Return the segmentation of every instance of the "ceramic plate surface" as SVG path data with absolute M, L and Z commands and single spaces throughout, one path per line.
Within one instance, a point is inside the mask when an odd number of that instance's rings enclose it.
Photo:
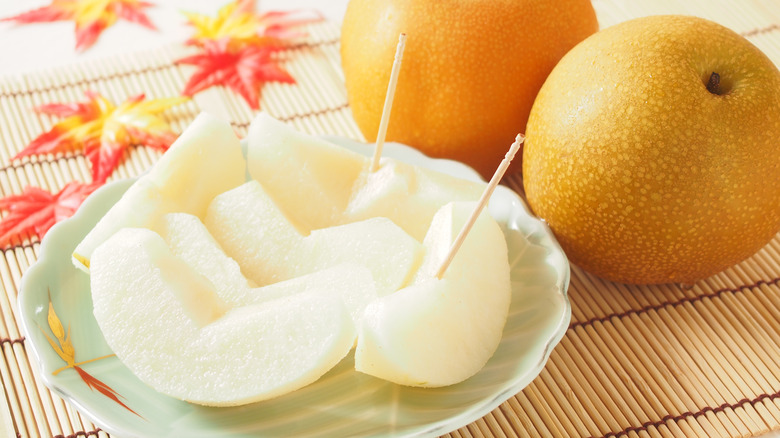
M 134 413 L 97 391 L 90 389 L 73 368 L 53 373 L 66 364 L 55 352 L 43 333 L 50 333 L 47 319 L 49 300 L 71 338 L 77 362 L 111 354 L 93 316 L 88 274 L 73 267 L 70 254 L 78 243 L 134 181 L 126 180 L 108 184 L 91 195 L 73 217 L 54 226 L 42 242 L 39 259 L 24 276 L 19 300 L 20 312 L 27 346 L 36 356 L 40 365 L 39 373 L 45 384 L 74 405 L 100 427 L 118 438 L 141 437 L 208 437 L 375 436 L 396 437 L 441 435 L 475 421 L 521 390 L 539 374 L 553 348 L 560 340 L 569 325 L 571 308 L 566 292 L 569 280 L 568 261 L 545 224 L 531 215 L 522 200 L 511 190 L 499 186 L 488 208 L 504 230 L 508 244 L 512 284 L 512 304 L 501 342 L 494 356 L 478 374 L 457 385 L 434 389 L 402 387 L 354 371 L 352 354 L 314 384 L 276 399 L 233 408 L 213 408 L 194 405 L 159 394 L 141 382 L 114 356 L 83 365 L 84 370 L 117 392 L 120 400 Z M 478 173 L 457 162 L 429 158 L 404 145 L 386 144 L 383 155 L 469 179 L 479 179 Z M 372 147 L 342 139 L 329 139 L 361 153 L 370 154 Z

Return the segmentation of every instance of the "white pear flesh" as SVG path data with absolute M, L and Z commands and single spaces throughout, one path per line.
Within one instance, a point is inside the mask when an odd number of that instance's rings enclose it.
M 195 119 L 151 168 L 143 178 L 147 178 L 153 182 L 167 198 L 178 202 L 184 211 L 202 217 L 214 196 L 243 183 L 246 179 L 246 164 L 238 137 L 230 124 L 225 121 L 207 113 L 200 113 Z
M 161 237 L 150 230 L 127 228 L 119 231 L 96 249 L 92 257 L 91 286 L 95 318 L 109 346 L 133 374 L 157 391 L 182 400 L 210 406 L 233 406 L 269 399 L 298 389 L 315 381 L 340 361 L 352 348 L 356 334 L 353 322 L 342 300 L 337 296 L 319 293 L 314 286 L 303 292 L 247 306 L 227 308 L 209 287 L 214 285 L 172 254 Z
M 260 285 L 268 285 L 344 263 L 352 263 L 365 266 L 372 272 L 378 294 L 383 295 L 393 292 L 406 285 L 422 260 L 422 245 L 387 218 L 374 218 L 358 222 L 316 230 L 305 236 L 297 229 L 277 206 L 258 181 L 249 181 L 243 185 L 217 196 L 209 207 L 204 223 L 226 253 L 238 263 L 245 275 Z
M 257 181 L 249 181 L 233 189 L 216 196 L 208 208 L 203 223 L 228 255 L 237 261 L 243 273 L 259 285 L 265 285 L 295 277 L 296 267 L 290 255 L 294 253 L 303 237 L 302 233 L 298 230 L 277 206 L 264 189 Z
M 138 179 L 77 246 L 73 254 L 73 262 L 78 268 L 88 271 L 91 255 L 95 248 L 118 230 L 125 227 L 154 227 L 161 216 L 167 213 L 177 211 L 186 212 L 202 217 L 214 196 L 243 183 L 246 179 L 246 162 L 242 155 L 240 143 L 230 124 L 206 113 L 201 113 L 184 131 L 147 173 Z
M 344 263 L 338 265 L 280 282 L 254 289 L 250 293 L 240 305 L 264 302 L 301 293 L 313 293 L 340 298 L 345 306 L 356 328 L 364 313 L 366 307 L 378 297 L 373 277 L 371 271 L 364 266 L 352 263 Z
M 486 183 L 470 181 L 388 158 L 383 158 L 378 169 L 372 172 L 364 171 L 355 187 L 354 193 L 342 216 L 342 222 L 347 223 L 374 217 L 387 217 L 419 241 L 423 240 L 435 213 L 446 203 L 456 201 L 478 201 L 485 189 Z
M 475 203 L 449 203 L 436 213 L 423 243 L 427 251 L 423 263 L 410 286 L 376 300 L 367 307 L 358 330 L 358 342 L 355 354 L 355 366 L 358 371 L 403 385 L 427 387 L 446 386 L 461 382 L 479 371 L 494 353 L 501 339 L 511 299 L 510 279 L 505 238 L 499 226 L 487 212 L 483 211 L 441 280 L 434 276 L 460 230 L 474 209 Z
M 257 285 L 244 276 L 235 260 L 226 255 L 218 243 L 198 217 L 187 213 L 168 213 L 161 219 L 158 226 L 153 228 L 165 241 L 172 253 L 205 277 L 215 286 L 217 294 L 230 305 L 242 305 L 247 304 L 247 297 L 253 295 L 252 289 Z
M 201 221 L 195 216 L 184 213 L 171 213 L 164 216 L 157 231 L 167 244 L 172 253 L 211 282 L 214 286 L 215 293 L 229 306 L 237 307 L 255 304 L 303 292 L 311 292 L 340 297 L 346 306 L 353 320 L 357 324 L 366 306 L 377 297 L 372 272 L 364 266 L 353 263 L 345 263 L 326 267 L 308 274 L 262 287 L 256 287 L 253 281 L 249 280 L 243 275 L 237 262 L 226 254 Z
M 250 124 L 247 140 L 247 165 L 250 176 L 259 181 L 285 214 L 307 231 L 330 226 L 337 223 L 348 203 L 355 183 L 368 162 L 366 157 L 321 139 L 297 131 L 261 111 Z
M 89 273 L 91 254 L 97 246 L 120 229 L 126 227 L 152 227 L 156 226 L 160 217 L 169 212 L 175 207 L 160 192 L 157 186 L 147 179 L 142 178 L 133 183 L 117 202 L 112 206 L 75 248 L 72 255 L 72 260 L 75 266 Z

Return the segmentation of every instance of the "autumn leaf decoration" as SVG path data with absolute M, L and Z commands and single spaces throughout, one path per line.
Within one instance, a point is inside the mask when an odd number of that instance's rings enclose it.
M 203 90 L 216 85 L 222 85 L 238 93 L 249 105 L 253 109 L 259 109 L 260 89 L 265 82 L 274 81 L 286 83 L 295 83 L 294 79 L 272 60 L 272 53 L 280 48 L 269 46 L 255 46 L 249 45 L 236 50 L 229 49 L 230 40 L 221 40 L 207 44 L 202 53 L 181 59 L 177 62 L 197 66 L 197 70 L 190 78 L 182 94 L 192 96 Z
M 124 151 L 133 145 L 140 144 L 160 150 L 166 150 L 176 137 L 170 130 L 169 125 L 158 115 L 163 111 L 186 100 L 181 97 L 148 100 L 141 94 L 130 98 L 118 106 L 95 92 L 86 91 L 87 101 L 74 103 L 57 103 L 42 105 L 35 109 L 39 112 L 65 118 L 36 138 L 13 159 L 17 159 L 25 156 L 63 152 L 84 152 L 90 162 L 93 182 L 104 182 L 116 168 Z
M 185 13 L 195 33 L 186 43 L 197 47 L 201 50 L 197 54 L 179 59 L 176 63 L 192 65 L 197 67 L 182 91 L 183 95 L 192 96 L 210 87 L 220 85 L 228 88 L 239 94 L 252 109 L 259 109 L 260 91 L 265 82 L 295 83 L 294 78 L 278 64 L 277 53 L 288 45 L 289 40 L 303 34 L 290 28 L 318 20 L 322 16 L 306 11 L 301 11 L 254 13 L 254 2 L 238 0 L 227 4 L 219 10 L 216 18 L 192 13 Z
M 32 23 L 62 21 L 75 21 L 76 50 L 81 51 L 85 50 L 94 44 L 103 31 L 114 24 L 120 19 L 139 24 L 152 30 L 156 29 L 143 10 L 153 5 L 145 1 L 135 0 L 52 0 L 51 4 L 10 17 L 4 18 L 0 21 L 12 21 L 25 24 Z
M 10 212 L 0 223 L 0 247 L 5 247 L 11 244 L 13 240 L 27 234 L 37 235 L 40 240 L 54 224 L 73 215 L 85 198 L 101 185 L 101 183 L 90 183 L 70 182 L 57 193 L 53 194 L 37 187 L 27 187 L 21 195 L 13 195 L 0 199 L 0 209 Z
M 36 187 L 26 187 L 21 194 L 0 198 L 0 209 L 9 212 L 0 222 L 0 247 L 4 247 L 28 234 L 37 235 L 40 240 L 55 223 L 72 215 L 87 196 L 104 183 L 117 167 L 125 150 L 134 145 L 142 145 L 165 151 L 176 138 L 159 113 L 188 99 L 184 97 L 146 100 L 142 94 L 130 98 L 118 106 L 97 93 L 86 91 L 88 101 L 72 103 L 55 103 L 43 105 L 36 108 L 39 112 L 64 118 L 49 130 L 40 135 L 13 158 L 18 159 L 26 156 L 58 153 L 83 152 L 91 163 L 92 183 L 70 182 L 55 194 Z
M 109 386 L 87 372 L 81 366 L 85 364 L 109 357 L 114 356 L 113 354 L 107 355 L 92 359 L 80 362 L 76 362 L 75 355 L 75 349 L 71 340 L 71 331 L 68 325 L 67 333 L 55 311 L 50 297 L 49 302 L 47 318 L 48 325 L 54 338 L 48 334 L 45 330 L 41 329 L 48 342 L 57 354 L 67 365 L 53 372 L 56 375 L 65 370 L 71 368 L 75 370 L 79 376 L 87 385 L 91 389 L 99 392 L 120 405 L 129 411 L 136 415 L 141 416 L 120 400 L 121 395 Z

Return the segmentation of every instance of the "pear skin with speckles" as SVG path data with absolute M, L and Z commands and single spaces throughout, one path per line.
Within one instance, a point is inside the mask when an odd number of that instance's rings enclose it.
M 529 118 L 523 155 L 524 188 L 530 208 L 548 223 L 571 261 L 589 272 L 609 280 L 636 284 L 679 283 L 690 284 L 719 272 L 755 254 L 780 231 L 780 72 L 770 59 L 742 36 L 712 21 L 686 16 L 653 16 L 631 20 L 603 30 L 586 39 L 563 57 L 540 89 Z
M 536 94 L 547 76 L 562 56 L 578 43 L 598 30 L 598 21 L 590 0 L 350 0 L 343 19 L 340 44 L 341 61 L 351 113 L 366 139 L 375 141 L 379 128 L 399 33 L 406 32 L 407 38 L 387 131 L 387 140 L 400 142 L 416 148 L 431 157 L 454 159 L 468 164 L 488 179 L 495 171 L 518 132 L 523 132 Z M 508 172 L 520 171 L 519 156 Z

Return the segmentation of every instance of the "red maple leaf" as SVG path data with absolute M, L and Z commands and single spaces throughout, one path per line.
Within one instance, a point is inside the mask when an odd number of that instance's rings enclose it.
M 84 50 L 93 45 L 104 29 L 113 25 L 119 18 L 142 25 L 150 29 L 156 29 L 143 10 L 153 5 L 143 0 L 52 0 L 51 4 L 10 17 L 0 19 L 0 21 L 13 21 L 24 24 L 29 23 L 61 21 L 71 20 L 75 22 L 76 50 Z
M 198 68 L 192 75 L 182 91 L 182 95 L 191 96 L 212 86 L 221 85 L 233 90 L 243 97 L 252 109 L 259 109 L 260 90 L 264 83 L 272 81 L 287 83 L 295 83 L 294 78 L 277 64 L 273 54 L 281 49 L 281 45 L 265 45 L 261 46 L 247 45 L 239 47 L 232 47 L 228 38 L 206 43 L 202 53 L 179 59 L 176 63 L 192 65 Z
M 40 135 L 14 157 L 14 160 L 25 156 L 63 152 L 83 151 L 91 163 L 93 181 L 104 182 L 117 166 L 124 151 L 133 144 L 140 144 L 164 151 L 177 138 L 170 130 L 168 125 L 158 114 L 170 107 L 186 100 L 182 97 L 146 100 L 143 94 L 131 97 L 118 106 L 96 93 L 87 90 L 88 101 L 84 102 L 66 103 L 53 103 L 39 106 L 35 108 L 38 112 L 63 117 L 61 121 L 56 124 L 48 131 Z
M 99 187 L 103 183 L 83 183 L 74 181 L 67 184 L 56 195 L 39 188 L 29 186 L 19 195 L 12 195 L 0 199 L 0 210 L 4 210 L 10 213 L 0 221 L 0 247 L 6 247 L 15 239 L 21 239 L 27 234 L 35 234 L 41 239 L 54 224 L 73 215 L 86 197 Z

